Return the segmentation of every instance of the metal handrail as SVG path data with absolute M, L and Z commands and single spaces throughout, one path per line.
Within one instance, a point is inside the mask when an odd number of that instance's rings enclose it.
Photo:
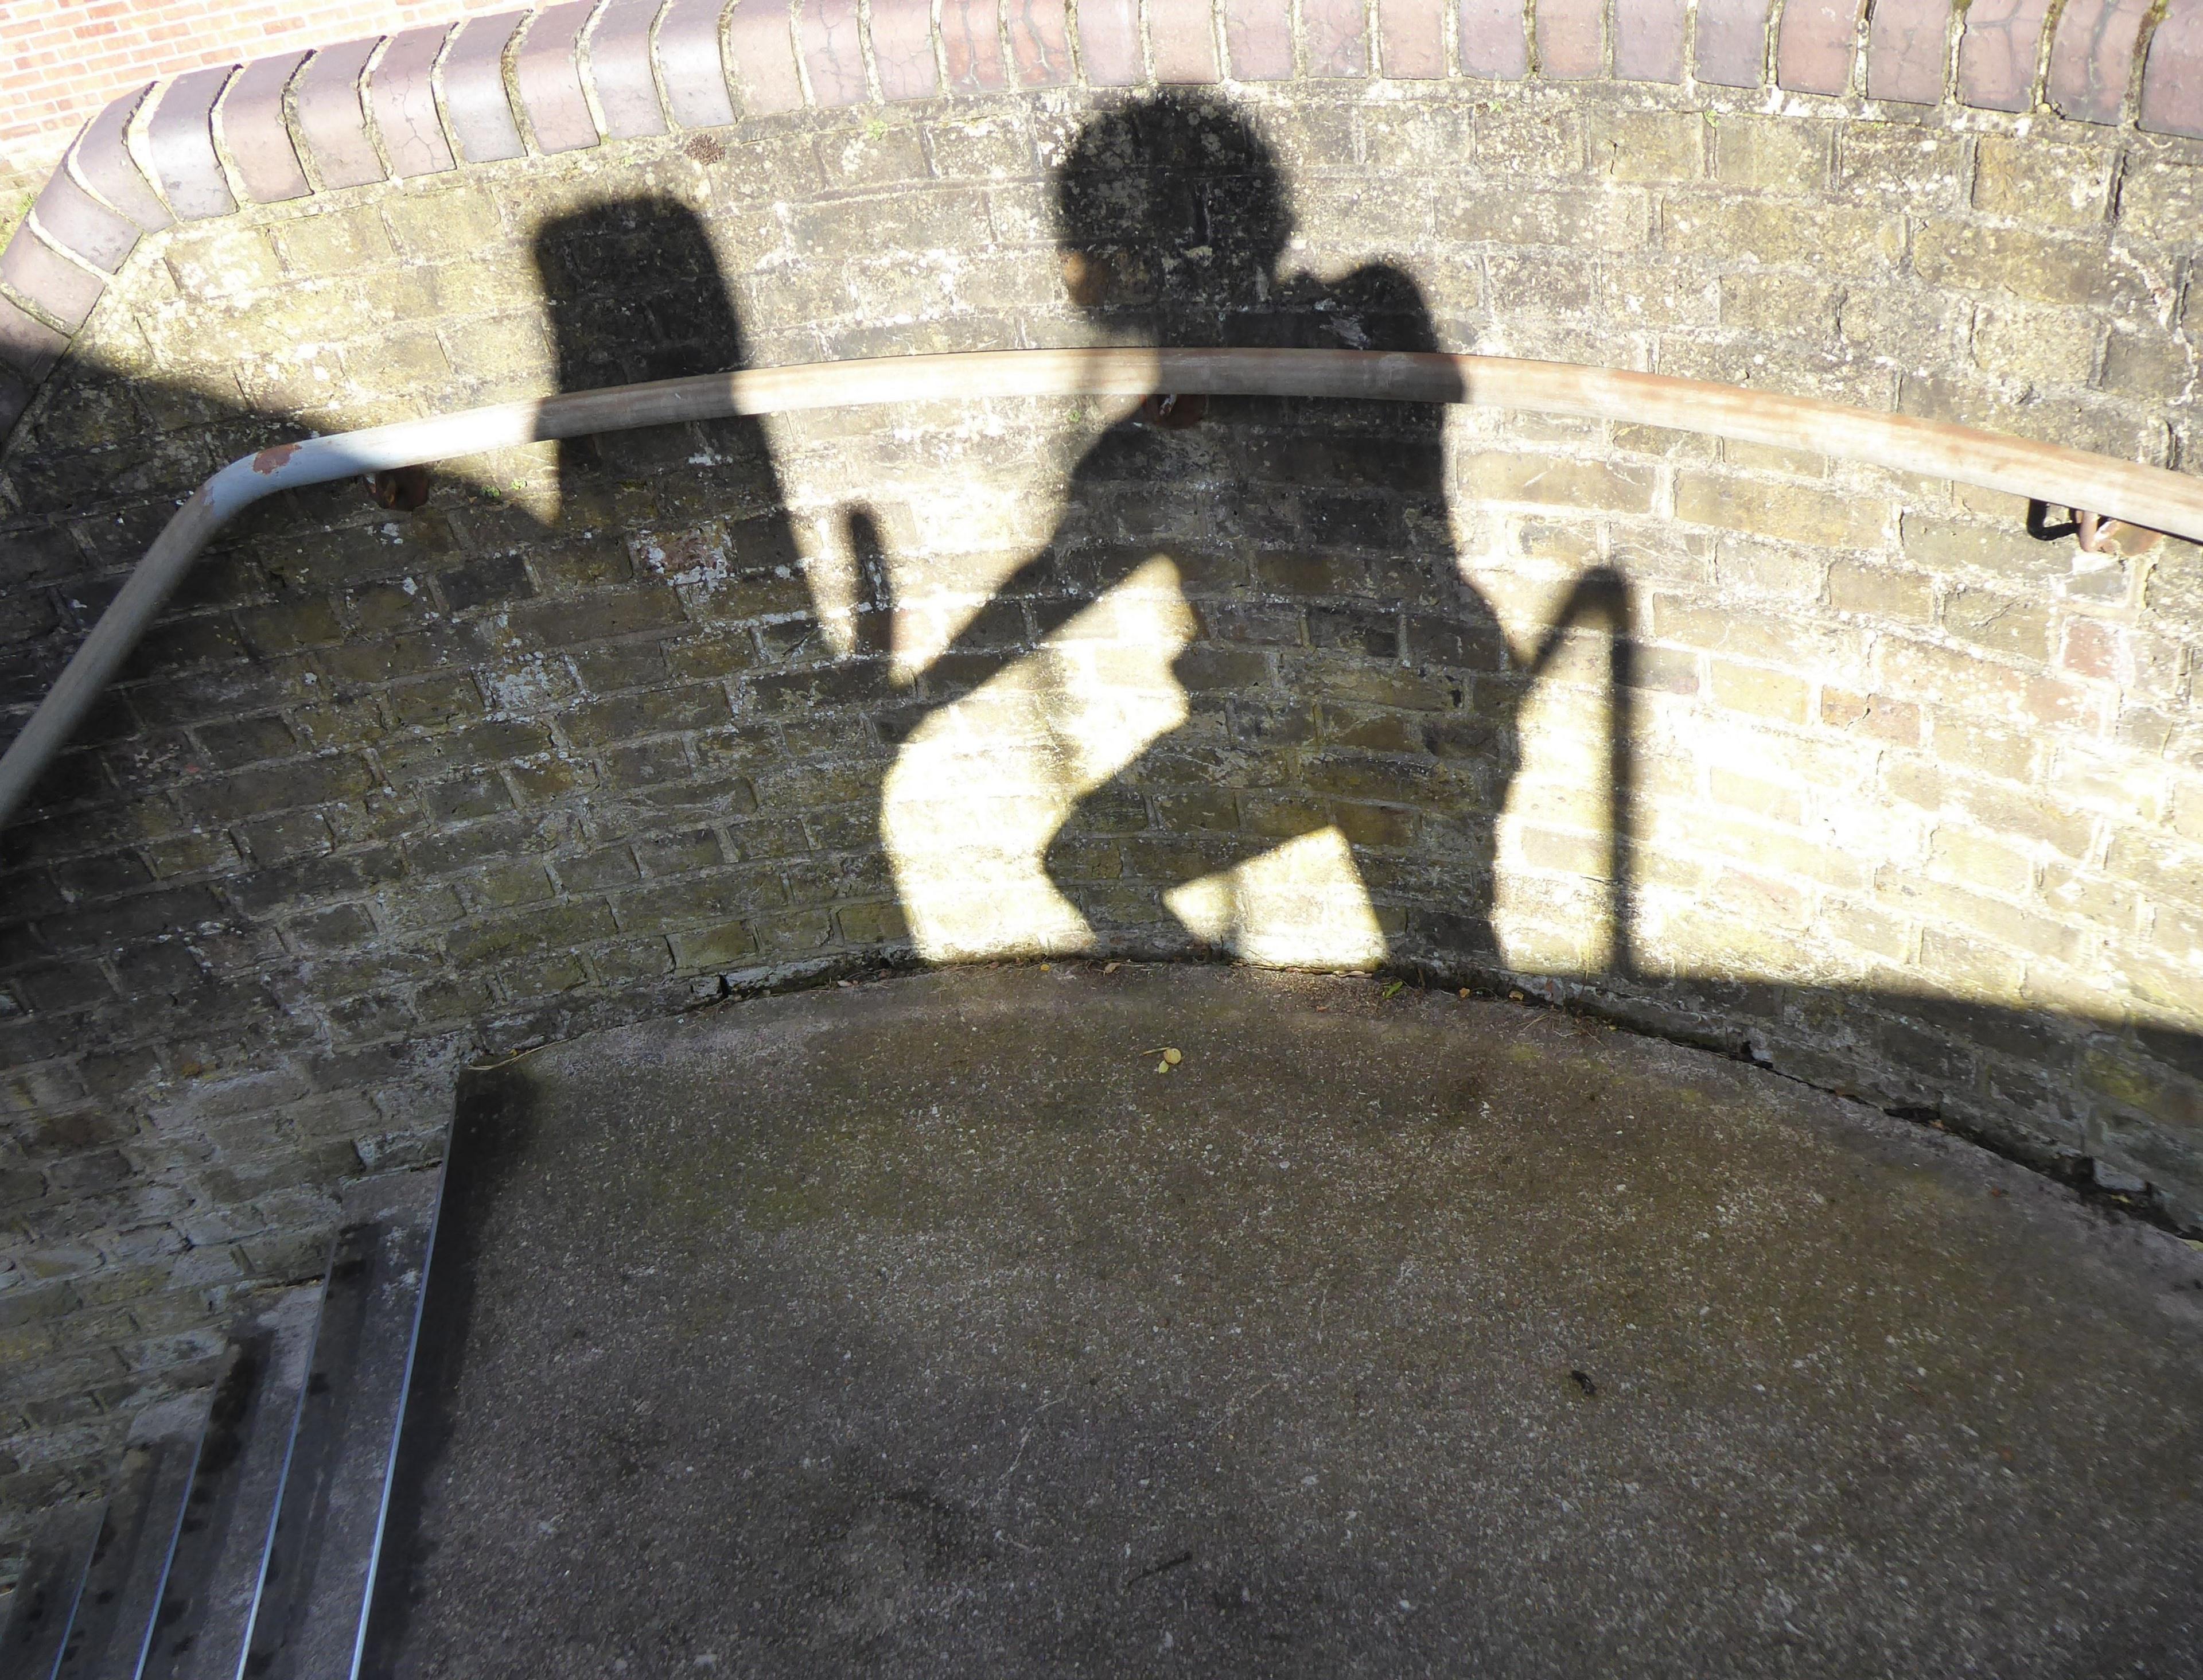
M 995 399 L 1155 394 L 1371 399 L 1490 406 L 1663 427 L 1817 453 L 1998 490 L 2203 541 L 2203 481 L 2086 452 L 1937 422 L 1659 375 L 1483 356 L 1341 350 L 1107 348 L 1007 351 L 865 359 L 733 371 L 529 399 L 273 447 L 226 466 L 199 487 L 169 521 L 0 761 L 0 826 L 9 819 L 216 530 L 247 506 L 279 491 L 522 445 L 653 425 L 834 407 Z

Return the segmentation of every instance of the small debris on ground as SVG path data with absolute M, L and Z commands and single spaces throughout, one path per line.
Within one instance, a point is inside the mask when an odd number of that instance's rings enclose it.
M 1135 1574 L 1125 1584 L 1126 1590 L 1140 1582 L 1188 1565 L 1192 1561 L 1193 1553 L 1188 1550 L 1149 1565 Z

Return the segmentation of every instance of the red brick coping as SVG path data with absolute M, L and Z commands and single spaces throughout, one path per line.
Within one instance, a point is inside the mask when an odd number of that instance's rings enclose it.
M 2051 0 L 1976 0 L 1954 16 L 1952 0 L 1881 0 L 1869 22 L 1852 0 L 569 0 L 532 12 L 515 10 L 190 73 L 125 93 L 84 126 L 0 258 L 0 439 L 3 439 L 143 233 L 269 203 L 410 175 L 794 111 L 1037 88 L 1279 82 L 1344 78 L 1479 83 L 1602 78 L 2015 112 L 2046 109 L 2069 120 L 2203 138 L 2203 0 L 2173 0 L 2152 30 L 2153 0 L 2067 0 L 2051 24 Z

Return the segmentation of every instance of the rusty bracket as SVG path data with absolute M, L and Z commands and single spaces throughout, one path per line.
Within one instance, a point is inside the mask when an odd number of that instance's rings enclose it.
M 2094 554 L 2104 551 L 2104 545 L 2112 535 L 2121 528 L 2123 522 L 2115 518 L 2104 518 L 2096 513 L 2073 507 L 2071 511 L 2076 526 L 2078 546 L 2082 552 Z
M 1143 399 L 1138 412 L 1143 422 L 1166 429 L 1186 429 L 1201 423 L 1208 414 L 1208 399 L 1202 394 L 1165 393 L 1149 395 Z
M 371 499 L 380 506 L 394 511 L 408 512 L 417 511 L 428 500 L 429 474 L 425 465 L 416 464 L 381 470 L 367 476 L 365 481 Z

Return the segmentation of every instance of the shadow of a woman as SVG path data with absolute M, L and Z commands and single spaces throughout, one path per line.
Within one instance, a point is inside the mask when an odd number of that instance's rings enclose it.
M 532 249 L 554 344 L 558 389 L 567 392 L 741 368 L 747 364 L 747 347 L 725 277 L 696 212 L 670 198 L 644 197 L 608 202 L 551 220 L 536 234 Z M 763 424 L 754 417 L 735 417 L 570 440 L 559 447 L 560 490 L 565 503 L 581 510 L 625 460 L 655 463 L 671 452 L 697 465 L 694 444 L 701 438 L 706 473 L 682 473 L 677 481 L 699 494 L 718 497 L 732 525 L 740 565 L 745 571 L 794 565 L 796 550 Z
M 635 544 L 637 581 L 669 586 L 682 596 L 689 626 L 681 627 L 679 675 L 704 681 L 732 677 L 755 663 L 744 639 L 713 636 L 725 601 L 756 599 L 755 583 L 795 610 L 807 606 L 794 538 L 771 444 L 759 418 L 735 417 L 575 438 L 558 445 L 558 515 L 547 547 L 554 557 L 571 544 L 575 557 L 543 562 L 555 574 L 623 567 L 617 533 L 661 525 L 688 533 L 678 542 Z M 532 245 L 556 357 L 558 388 L 564 393 L 742 368 L 749 358 L 728 283 L 697 213 L 670 198 L 638 197 L 589 207 L 546 222 Z M 655 637 L 605 643 L 574 661 L 583 688 L 596 695 L 669 683 L 668 644 Z M 708 767 L 640 750 L 620 755 L 613 792 L 693 778 Z M 688 802 L 709 808 L 713 790 L 700 785 Z
M 1043 860 L 1058 917 L 1082 918 L 1076 938 L 1042 926 L 1021 943 L 1059 949 L 1169 913 L 1188 946 L 1228 945 L 1255 957 L 1373 962 L 1397 953 L 1402 934 L 1459 956 L 1490 956 L 1493 828 L 1515 769 L 1517 682 L 1494 613 L 1462 576 L 1449 522 L 1441 409 L 1431 405 L 1176 398 L 1159 392 L 1097 438 L 1075 467 L 1054 535 L 998 592 L 1029 603 L 1033 645 L 1109 633 L 1111 606 L 1074 625 L 1115 591 L 1114 614 L 1145 597 L 1148 640 L 1168 648 L 1179 713 L 1121 718 L 1114 761 L 1060 801 Z M 1282 270 L 1292 218 L 1278 165 L 1249 121 L 1226 104 L 1166 92 L 1091 117 L 1075 136 L 1054 183 L 1065 281 L 1072 299 L 1107 339 L 1154 344 L 1432 351 L 1436 332 L 1416 283 L 1397 268 L 1373 263 L 1332 281 Z M 979 637 L 955 640 L 927 679 L 928 695 L 952 702 L 1007 671 L 1018 654 Z M 1058 707 L 1052 755 L 1065 775 L 1111 755 Z M 1449 897 L 1459 912 L 1411 930 L 1399 902 Z M 1124 891 L 1125 877 L 1157 884 L 1161 897 Z
M 639 197 L 591 207 L 547 221 L 532 246 L 556 357 L 557 389 L 570 392 L 741 368 L 747 351 L 724 278 L 698 216 L 673 199 Z M 724 519 L 713 581 L 792 571 L 797 553 L 769 441 L 755 417 L 737 418 L 574 438 L 558 446 L 558 512 L 548 529 L 532 524 L 523 534 L 540 581 L 605 582 L 628 566 L 617 534 L 655 512 L 688 521 L 706 511 Z M 381 1677 L 395 1671 L 445 1512 L 431 1509 L 435 1471 L 459 1424 L 455 1403 L 473 1331 L 482 1239 L 493 1207 L 526 1162 L 535 1119 L 525 1100 L 472 1099 L 463 1082 L 452 1147 L 453 1198 L 446 1203 L 405 1429 L 393 1470 L 382 1559 L 375 1581 L 361 1672 Z M 584 641 L 569 657 L 582 690 L 598 696 L 665 683 L 664 643 L 655 636 L 624 636 L 616 612 L 599 606 L 605 641 Z M 725 816 L 724 790 L 694 780 L 695 766 L 645 744 L 634 751 L 608 750 L 602 759 L 614 798 L 662 779 L 677 784 L 670 799 Z M 684 470 L 657 478 L 659 494 L 681 496 L 681 509 L 620 507 L 615 499 L 623 477 L 648 479 L 647 464 L 673 460 Z M 710 649 L 710 586 L 688 587 L 688 616 L 707 631 L 694 648 Z M 667 853 L 679 852 L 678 837 L 645 816 L 637 825 Z M 526 590 L 487 567 L 477 588 Z M 606 800 L 592 811 L 600 836 L 617 820 Z M 729 658 L 722 676 L 749 663 Z M 682 585 L 677 565 L 663 581 Z

